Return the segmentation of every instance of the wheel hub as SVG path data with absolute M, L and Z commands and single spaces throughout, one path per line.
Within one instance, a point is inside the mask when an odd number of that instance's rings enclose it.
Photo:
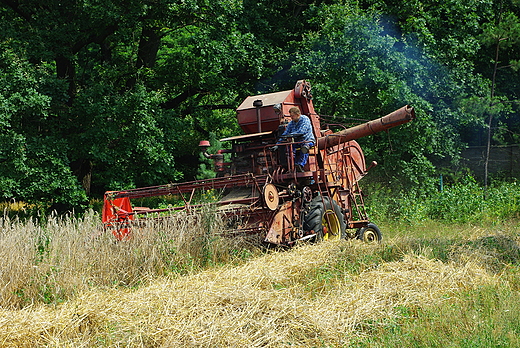
M 333 210 L 327 210 L 324 215 L 322 219 L 322 223 L 324 227 L 323 232 L 324 233 L 323 240 L 335 240 L 340 239 L 341 233 L 341 229 L 339 220 L 337 216 Z

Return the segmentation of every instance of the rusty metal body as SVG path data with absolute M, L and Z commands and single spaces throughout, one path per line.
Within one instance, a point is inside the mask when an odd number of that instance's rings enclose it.
M 212 189 L 222 193 L 222 197 L 216 204 L 222 212 L 230 217 L 229 221 L 241 221 L 229 226 L 232 232 L 260 233 L 265 242 L 278 245 L 292 245 L 300 240 L 328 237 L 359 237 L 355 232 L 347 233 L 331 227 L 338 225 L 345 229 L 359 230 L 368 227 L 370 222 L 365 212 L 363 198 L 358 182 L 367 172 L 363 151 L 355 140 L 408 122 L 414 118 L 414 109 L 406 106 L 384 117 L 334 133 L 328 128 L 322 130 L 319 117 L 314 110 L 309 82 L 299 80 L 293 90 L 248 97 L 237 109 L 238 122 L 245 134 L 220 140 L 231 143 L 229 149 L 221 150 L 216 154 L 205 157 L 215 159 L 216 178 L 212 179 L 172 184 L 122 191 L 110 191 L 105 194 L 103 213 L 103 222 L 119 240 L 127 238 L 133 223 L 139 215 L 147 215 L 182 209 L 195 209 L 200 206 L 192 203 L 196 191 Z M 311 121 L 317 146 L 310 148 L 308 160 L 301 172 L 295 169 L 293 154 L 295 148 L 300 148 L 302 143 L 289 139 L 275 152 L 271 151 L 289 120 L 289 109 L 296 105 Z M 131 199 L 164 195 L 177 195 L 184 200 L 185 206 L 168 209 L 132 208 Z M 309 225 L 309 217 L 314 214 L 311 209 L 320 209 L 324 226 Z M 334 224 L 329 221 L 328 215 L 335 217 L 338 223 Z M 207 147 L 207 141 L 200 144 Z

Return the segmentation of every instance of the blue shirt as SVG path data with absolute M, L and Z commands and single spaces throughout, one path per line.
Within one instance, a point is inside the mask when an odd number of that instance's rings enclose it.
M 296 139 L 294 140 L 299 141 L 312 142 L 314 145 L 315 139 L 313 133 L 312 125 L 310 119 L 305 115 L 300 115 L 298 122 L 290 121 L 282 135 L 283 136 L 293 134 L 303 134 L 303 139 Z M 282 138 L 277 141 L 280 142 L 283 140 Z

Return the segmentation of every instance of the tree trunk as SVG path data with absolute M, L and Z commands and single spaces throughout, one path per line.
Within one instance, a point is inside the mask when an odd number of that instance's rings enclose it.
M 82 159 L 72 162 L 70 165 L 72 170 L 74 174 L 78 179 L 81 183 L 83 188 L 88 196 L 90 195 L 91 186 L 92 168 L 92 163 L 90 160 Z
M 158 28 L 149 28 L 145 27 L 142 31 L 140 40 L 139 45 L 137 58 L 136 63 L 136 68 L 138 69 L 142 67 L 149 68 L 154 68 L 156 60 L 161 38 L 158 32 Z M 127 88 L 131 89 L 136 85 L 137 79 L 135 75 L 131 76 L 126 83 Z
M 153 68 L 155 64 L 160 43 L 161 38 L 158 32 L 158 28 L 144 28 L 141 35 L 138 51 L 137 64 L 136 63 L 137 68 L 144 67 L 149 68 Z
M 55 58 L 56 66 L 56 73 L 58 78 L 64 80 L 68 82 L 68 88 L 67 93 L 69 97 L 67 104 L 68 106 L 72 106 L 73 101 L 76 93 L 75 68 L 71 60 L 60 54 Z

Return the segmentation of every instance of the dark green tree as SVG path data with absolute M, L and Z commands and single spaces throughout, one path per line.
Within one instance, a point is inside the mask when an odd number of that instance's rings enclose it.
M 508 143 L 517 141 L 520 128 L 518 113 L 519 79 L 515 70 L 519 49 L 510 36 L 496 44 L 496 30 L 518 16 L 517 0 L 450 0 L 440 3 L 434 0 L 414 0 L 410 2 L 371 0 L 306 0 L 290 2 L 215 0 L 94 1 L 73 2 L 23 0 L 0 0 L 0 46 L 2 50 L 0 103 L 0 159 L 4 165 L 0 174 L 0 188 L 3 198 L 29 199 L 76 205 L 85 200 L 85 193 L 96 196 L 110 189 L 120 189 L 196 178 L 198 165 L 198 142 L 212 134 L 218 139 L 239 133 L 234 110 L 247 95 L 291 88 L 297 79 L 309 78 L 315 90 L 316 105 L 321 114 L 344 118 L 372 119 L 383 115 L 405 104 L 413 104 L 418 112 L 418 120 L 401 131 L 378 135 L 362 141 L 368 158 L 382 163 L 376 170 L 380 178 L 390 182 L 405 177 L 405 187 L 432 186 L 442 159 L 456 164 L 460 148 L 466 143 L 481 143 L 485 137 L 487 113 L 490 97 L 501 110 L 494 118 L 494 141 Z
M 86 201 L 86 196 L 69 165 L 69 161 L 67 157 L 68 145 L 65 140 L 48 130 L 53 121 L 51 98 L 43 93 L 52 83 L 48 69 L 42 67 L 35 69 L 4 44 L 0 44 L 0 162 L 0 193 L 2 199 L 22 199 L 32 203 L 40 203 L 45 202 L 55 208 L 62 208 L 83 207 Z
M 447 68 L 434 60 L 425 52 L 417 47 L 416 40 L 402 35 L 397 37 L 388 31 L 377 13 L 367 14 L 355 6 L 329 5 L 317 9 L 317 16 L 313 19 L 322 23 L 321 29 L 308 36 L 293 68 L 293 73 L 307 77 L 314 82 L 316 104 L 321 114 L 335 116 L 337 120 L 359 119 L 370 120 L 384 115 L 406 104 L 411 104 L 416 108 L 418 119 L 411 124 L 404 126 L 399 131 L 391 130 L 387 133 L 375 135 L 368 139 L 358 140 L 364 145 L 366 158 L 376 160 L 380 163 L 376 171 L 379 177 L 404 188 L 415 189 L 422 187 L 434 188 L 435 172 L 433 163 L 445 157 L 456 158 L 460 145 L 453 126 L 449 107 L 458 86 Z
M 501 0 L 495 22 L 489 22 L 484 24 L 481 39 L 484 45 L 493 47 L 495 54 L 493 64 L 491 84 L 489 98 L 489 107 L 483 110 L 487 110 L 487 145 L 486 156 L 484 166 L 485 167 L 484 182 L 486 188 L 488 184 L 488 169 L 491 143 L 492 139 L 493 120 L 496 116 L 514 113 L 510 105 L 520 104 L 520 95 L 514 92 L 504 93 L 501 87 L 497 85 L 497 79 L 501 69 L 505 69 L 509 68 L 518 73 L 520 66 L 520 19 L 511 9 L 504 8 L 504 1 Z M 517 77 L 516 82 L 520 78 L 520 74 L 513 74 Z M 501 83 L 511 85 L 502 80 Z M 501 62 L 505 60 L 505 64 Z

